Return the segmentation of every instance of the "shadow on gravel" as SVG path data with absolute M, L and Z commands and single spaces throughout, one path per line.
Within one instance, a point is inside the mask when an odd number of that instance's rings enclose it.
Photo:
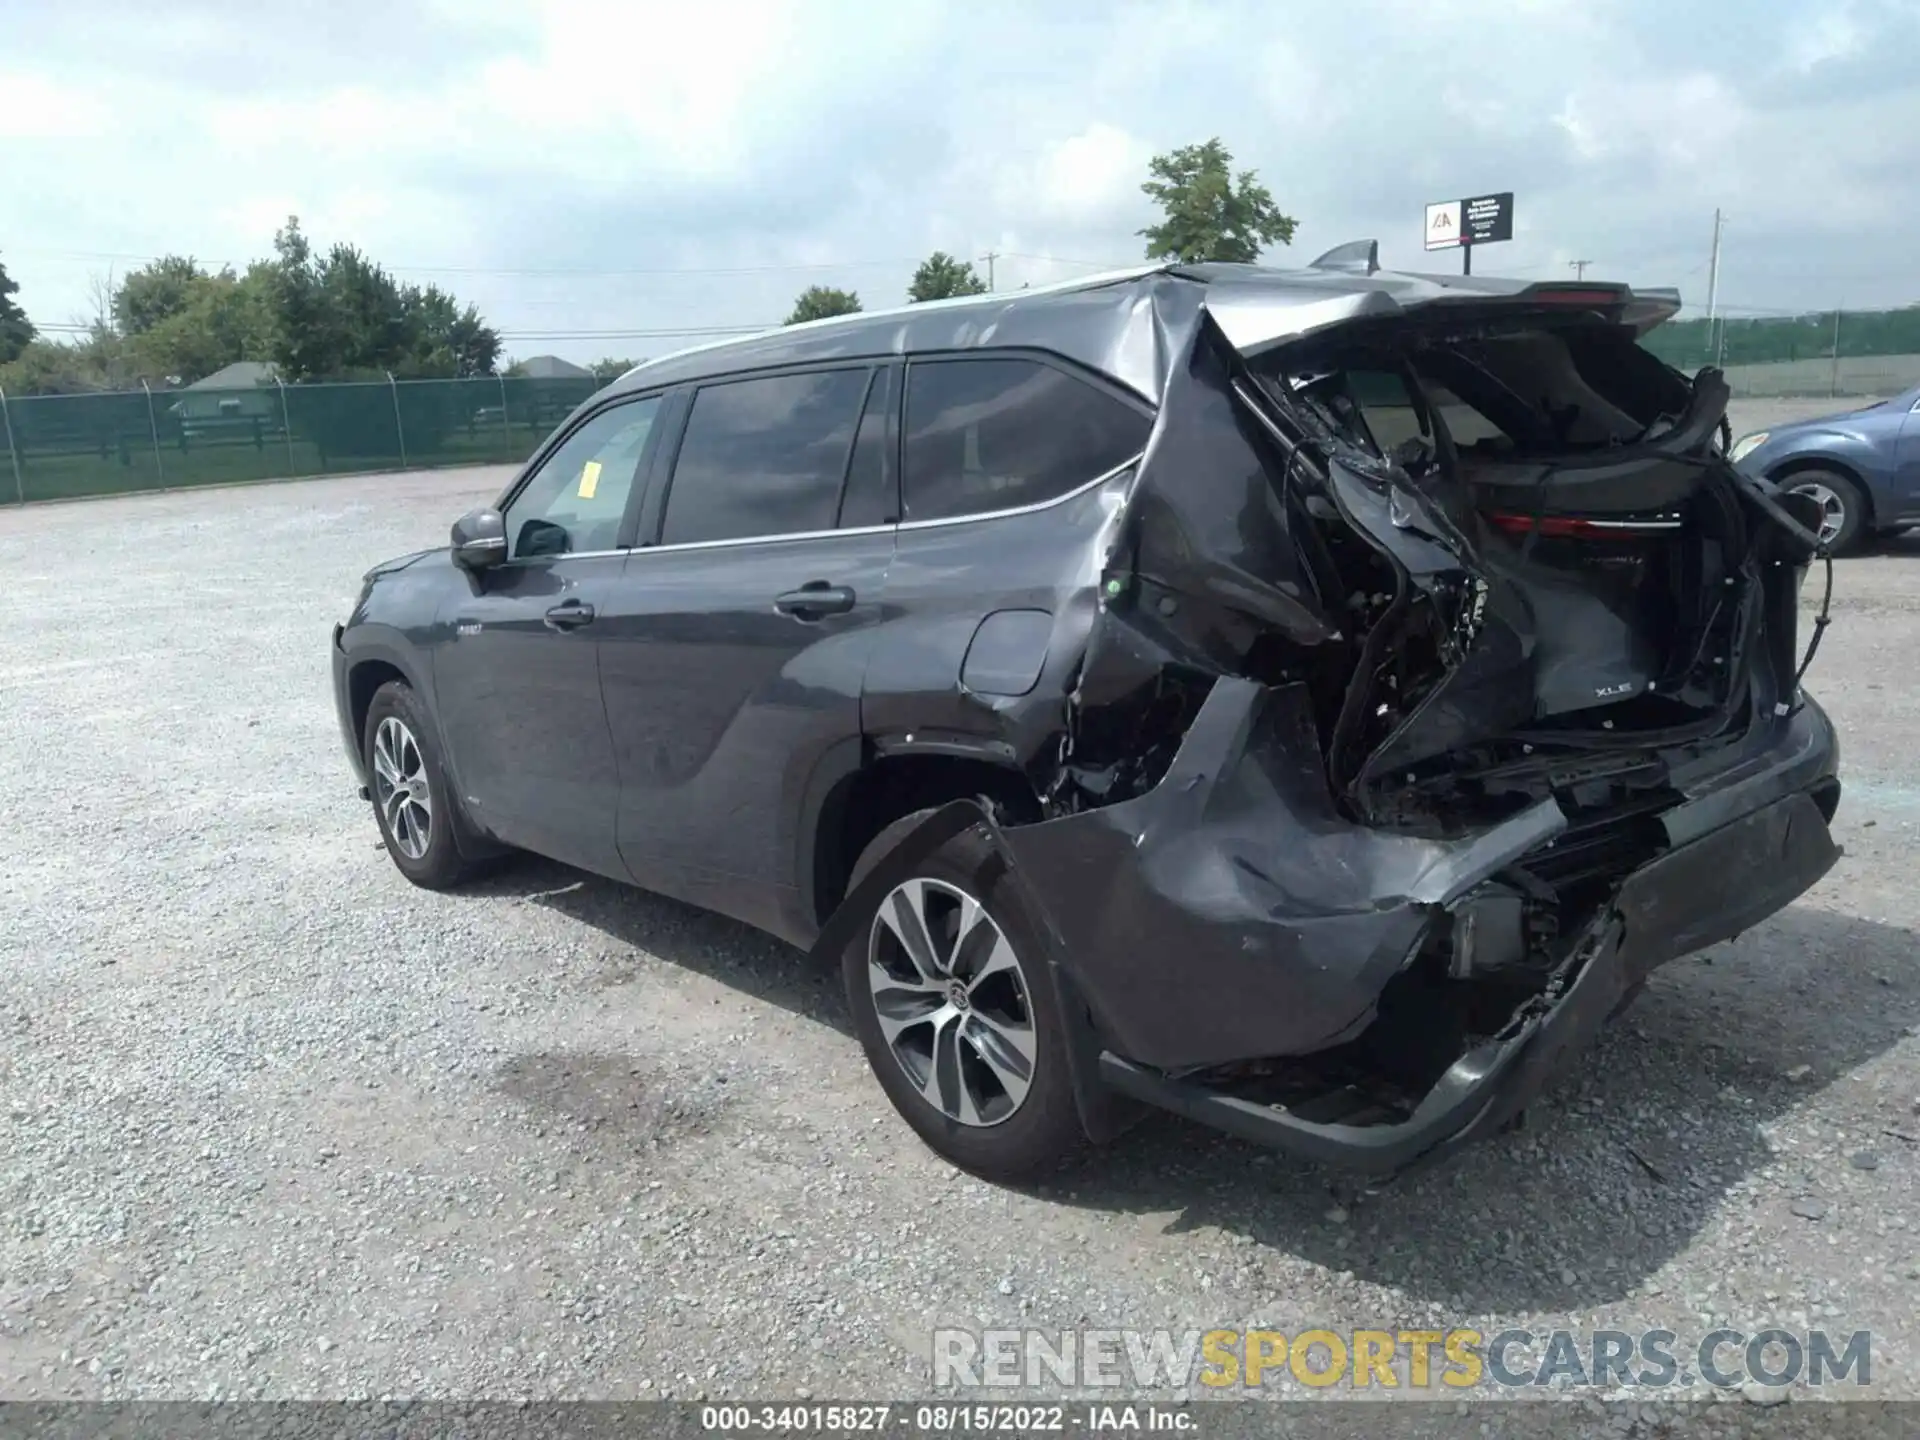
M 1889 556 L 1920 557 L 1920 529 L 1911 529 L 1887 535 L 1876 536 L 1864 550 L 1864 554 Z
M 837 975 L 810 965 L 805 953 L 751 927 L 683 903 L 543 860 L 527 859 L 462 889 L 460 895 L 518 900 L 551 908 L 612 938 L 850 1036 Z M 634 970 L 615 965 L 599 981 L 609 989 L 628 982 Z
M 1081 1208 L 1178 1214 L 1170 1229 L 1220 1228 L 1462 1313 L 1583 1310 L 1620 1298 L 1688 1245 L 1733 1184 L 1773 1158 L 1759 1128 L 1892 1047 L 1920 1018 L 1912 931 L 1797 906 L 1728 945 L 1669 964 L 1576 1070 L 1535 1104 L 1524 1130 L 1467 1150 L 1437 1167 L 1369 1194 L 1356 1194 L 1355 1180 L 1159 1116 L 1046 1189 L 1047 1196 Z M 1917 1125 L 1903 1103 L 1866 1123 L 1914 1134 Z M 1832 1200 L 1823 1224 L 1842 1227 L 1854 1219 Z
M 1351 1176 L 1298 1161 L 1170 1117 L 1155 1116 L 1038 1189 L 1049 1202 L 1104 1211 L 1175 1214 L 1172 1231 L 1216 1227 L 1462 1313 L 1584 1310 L 1622 1297 L 1689 1244 L 1732 1185 L 1773 1158 L 1760 1130 L 1830 1083 L 1880 1056 L 1920 1022 L 1920 977 L 1912 962 L 1917 940 L 1911 931 L 1798 905 L 1734 942 L 1663 967 L 1633 1007 L 1531 1111 L 1526 1126 L 1370 1194 Z M 522 899 L 554 908 L 616 939 L 848 1034 L 836 976 L 810 968 L 802 952 L 709 912 L 535 861 L 466 892 Z M 1902 1107 L 1871 1123 L 1915 1133 L 1920 1124 Z M 1832 1203 L 1824 1225 L 1848 1224 L 1843 1207 Z

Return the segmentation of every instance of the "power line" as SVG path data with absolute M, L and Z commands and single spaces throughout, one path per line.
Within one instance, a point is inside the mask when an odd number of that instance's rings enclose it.
M 1136 261 L 1095 261 L 1028 252 L 1003 252 L 997 252 L 1001 258 L 1015 258 L 1101 270 L 1116 270 L 1127 269 L 1142 262 Z
M 380 263 L 390 272 L 424 274 L 451 274 L 521 278 L 621 278 L 654 276 L 735 275 L 788 273 L 859 268 L 899 267 L 917 265 L 917 259 L 876 258 L 769 265 L 618 268 L 572 267 L 482 267 Z M 9 247 L 8 253 L 74 260 L 156 262 L 166 256 L 125 252 L 47 250 L 28 247 Z M 253 262 L 193 258 L 202 265 L 239 267 Z
M 762 265 L 614 268 L 580 267 L 487 267 L 383 263 L 383 268 L 395 273 L 438 274 L 520 278 L 618 278 L 674 276 L 774 274 L 862 268 L 909 267 L 919 264 L 920 259 L 895 257 Z M 9 247 L 9 253 L 64 259 L 106 262 L 156 262 L 166 256 L 131 252 L 37 249 L 33 247 Z M 1085 260 L 1032 252 L 995 252 L 998 258 L 1014 258 L 1094 269 L 1122 269 L 1131 262 Z M 194 258 L 203 265 L 241 267 L 254 262 Z

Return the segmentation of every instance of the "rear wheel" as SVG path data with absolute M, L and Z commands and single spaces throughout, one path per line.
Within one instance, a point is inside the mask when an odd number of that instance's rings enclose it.
M 474 869 L 461 852 L 455 832 L 460 820 L 432 730 L 417 694 L 404 681 L 394 680 L 382 685 L 369 704 L 363 738 L 369 791 L 380 832 L 393 864 L 413 883 L 429 889 L 447 889 L 470 877 Z
M 889 890 L 843 957 L 843 982 L 854 1027 L 876 1077 L 893 1105 L 927 1145 L 960 1168 L 996 1181 L 1026 1179 L 1055 1165 L 1085 1140 L 1073 1095 L 1063 1028 L 1040 940 L 1008 893 L 1008 879 L 984 865 L 990 842 L 971 830 L 947 843 Z M 884 830 L 854 865 L 854 885 L 928 812 L 922 811 Z
M 1819 538 L 1832 554 L 1844 554 L 1855 548 L 1867 529 L 1867 503 L 1859 486 L 1847 476 L 1829 470 L 1806 470 L 1795 473 L 1782 482 L 1782 487 L 1790 493 L 1808 495 L 1821 507 Z

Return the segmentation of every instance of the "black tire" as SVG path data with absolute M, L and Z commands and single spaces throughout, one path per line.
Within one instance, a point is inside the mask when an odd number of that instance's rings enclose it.
M 1041 941 L 1007 891 L 1011 883 L 996 867 L 986 866 L 986 880 L 979 878 L 991 846 L 977 831 L 969 830 L 951 841 L 917 867 L 912 878 L 929 880 L 964 891 L 982 907 L 1012 948 L 1017 961 L 1034 1048 L 1032 1072 L 1024 1097 L 1007 1117 L 990 1124 L 969 1124 L 948 1115 L 924 1097 L 883 1035 L 868 967 L 873 927 L 863 927 L 842 958 L 842 979 L 853 1026 L 877 1080 L 898 1112 L 929 1147 L 961 1169 L 990 1180 L 1010 1183 L 1029 1179 L 1055 1168 L 1087 1141 L 1074 1099 L 1065 1032 Z M 921 811 L 889 826 L 864 851 L 853 867 L 850 890 L 896 842 L 931 812 Z M 970 1050 L 972 1066 L 979 1066 L 978 1050 Z
M 477 867 L 462 854 L 459 832 L 466 827 L 447 779 L 435 731 L 417 694 L 405 681 L 391 680 L 380 687 L 369 705 L 361 741 L 376 822 L 392 863 L 413 884 L 436 891 L 456 886 L 473 875 Z M 428 802 L 425 846 L 417 847 L 417 807 L 382 805 L 391 789 L 377 768 L 376 746 L 385 721 L 395 721 L 406 737 L 401 763 L 409 769 L 417 757 L 419 777 L 424 780 Z M 395 834 L 396 822 L 408 833 Z
M 1873 532 L 1869 524 L 1868 502 L 1859 485 L 1848 476 L 1826 469 L 1807 469 L 1790 474 L 1781 481 L 1781 488 L 1790 493 L 1807 493 L 1822 501 L 1829 519 L 1833 518 L 1833 506 L 1839 507 L 1838 529 L 1827 543 L 1831 553 L 1837 556 L 1856 552 Z

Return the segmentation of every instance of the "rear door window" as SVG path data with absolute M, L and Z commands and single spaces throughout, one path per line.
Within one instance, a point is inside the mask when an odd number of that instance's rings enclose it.
M 865 367 L 772 376 L 707 385 L 696 392 L 667 492 L 661 544 L 678 544 L 776 536 L 835 529 L 841 495 L 872 372 Z
M 903 497 L 906 521 L 953 518 L 1018 508 L 1056 499 L 1119 467 L 1142 451 L 1152 426 L 1148 417 L 1125 402 L 1062 370 L 1030 358 L 925 360 L 908 366 L 903 455 Z

